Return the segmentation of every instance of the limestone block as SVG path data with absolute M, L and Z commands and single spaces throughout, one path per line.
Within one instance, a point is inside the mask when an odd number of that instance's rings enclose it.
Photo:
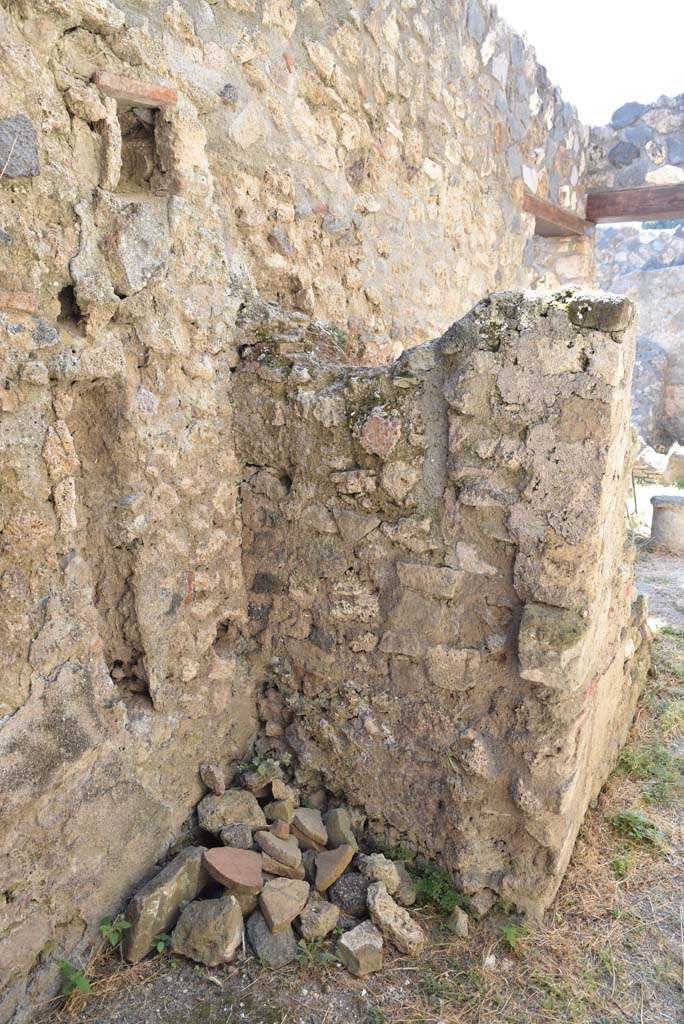
M 204 847 L 190 847 L 177 855 L 164 869 L 137 892 L 128 905 L 126 916 L 132 927 L 124 932 L 123 952 L 127 960 L 134 963 L 140 960 L 152 949 L 154 937 L 158 934 L 169 931 L 179 917 L 182 905 L 196 898 L 209 879 L 203 864 Z

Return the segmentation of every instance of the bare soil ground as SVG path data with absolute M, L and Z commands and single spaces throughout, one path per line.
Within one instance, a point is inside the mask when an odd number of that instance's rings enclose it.
M 264 970 L 248 951 L 225 968 L 205 969 L 166 953 L 132 967 L 125 966 L 117 952 L 96 951 L 87 969 L 92 991 L 36 1008 L 35 1024 L 383 1024 L 637 1024 L 683 1024 L 684 1016 L 684 617 L 675 606 L 682 595 L 684 562 L 646 553 L 637 564 L 639 578 L 647 583 L 664 627 L 656 638 L 653 668 L 624 754 L 584 824 L 570 866 L 555 903 L 540 924 L 529 926 L 500 906 L 484 921 L 473 925 L 468 939 L 454 939 L 438 915 L 424 908 L 415 912 L 431 934 L 429 952 L 418 961 L 390 953 L 382 972 L 362 981 L 354 978 L 317 948 L 306 962 L 274 972 Z

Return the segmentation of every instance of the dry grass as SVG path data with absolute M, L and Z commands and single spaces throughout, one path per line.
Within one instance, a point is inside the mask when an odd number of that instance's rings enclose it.
M 417 914 L 432 936 L 428 953 L 418 961 L 390 954 L 382 973 L 363 980 L 354 979 L 338 966 L 308 968 L 295 965 L 278 972 L 266 972 L 248 955 L 225 968 L 205 970 L 165 955 L 130 968 L 100 947 L 87 967 L 93 981 L 91 995 L 71 995 L 64 1006 L 39 1013 L 37 1021 L 53 1024 L 145 1024 L 162 1019 L 167 1024 L 433 1024 L 673 1024 L 684 1021 L 684 811 L 678 799 L 664 804 L 645 803 L 643 780 L 621 772 L 612 777 L 585 821 L 567 874 L 554 905 L 541 924 L 532 927 L 513 954 L 504 940 L 501 927 L 518 920 L 501 910 L 473 928 L 469 939 L 456 939 L 442 929 L 439 918 L 422 911 Z M 656 645 L 654 669 L 631 734 L 629 748 L 639 752 L 661 740 L 682 685 L 674 668 L 684 656 L 684 637 L 660 635 Z M 608 821 L 611 814 L 624 809 L 641 809 L 667 836 L 660 850 L 650 851 L 618 835 Z

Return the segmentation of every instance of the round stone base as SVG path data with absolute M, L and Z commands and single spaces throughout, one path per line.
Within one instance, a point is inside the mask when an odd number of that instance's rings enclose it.
M 684 555 L 684 497 L 665 495 L 657 495 L 650 498 L 653 509 L 651 532 L 651 540 L 654 546 L 664 549 L 675 554 Z

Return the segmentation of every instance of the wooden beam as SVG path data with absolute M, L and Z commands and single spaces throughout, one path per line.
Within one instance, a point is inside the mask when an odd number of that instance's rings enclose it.
M 593 223 L 675 219 L 684 217 L 684 184 L 663 186 L 647 186 L 630 189 L 594 191 L 587 194 L 587 219 Z
M 526 192 L 524 196 L 523 205 L 524 211 L 535 216 L 535 234 L 546 237 L 583 236 L 593 231 L 593 225 L 576 215 L 539 196 Z

